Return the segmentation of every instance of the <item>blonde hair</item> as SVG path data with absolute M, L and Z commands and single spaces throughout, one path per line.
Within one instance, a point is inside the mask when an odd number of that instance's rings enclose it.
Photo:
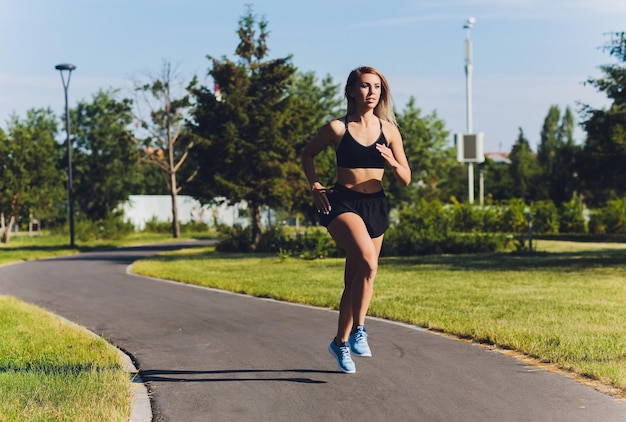
M 344 93 L 347 100 L 347 115 L 356 112 L 356 103 L 354 99 L 350 94 L 350 90 L 355 84 L 359 82 L 363 74 L 373 74 L 379 77 L 381 81 L 381 94 L 378 103 L 374 109 L 374 114 L 381 119 L 388 121 L 397 126 L 397 122 L 396 117 L 393 111 L 393 100 L 390 91 L 389 85 L 385 77 L 381 72 L 374 68 L 369 66 L 361 66 L 353 70 L 352 70 L 348 77 L 345 88 Z

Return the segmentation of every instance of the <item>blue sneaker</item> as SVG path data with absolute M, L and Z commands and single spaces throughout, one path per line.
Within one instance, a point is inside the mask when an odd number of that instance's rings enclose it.
M 364 357 L 371 357 L 372 353 L 367 341 L 367 334 L 366 330 L 364 326 L 357 326 L 357 331 L 349 336 L 349 344 L 352 352 L 355 356 Z
M 355 373 L 356 369 L 355 365 L 350 355 L 350 349 L 347 343 L 342 346 L 337 346 L 335 343 L 334 338 L 330 343 L 328 347 L 328 351 L 336 358 L 339 370 L 345 373 Z

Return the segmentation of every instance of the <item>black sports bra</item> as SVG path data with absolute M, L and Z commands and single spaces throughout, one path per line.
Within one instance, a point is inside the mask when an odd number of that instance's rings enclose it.
M 345 122 L 345 132 L 336 151 L 336 161 L 338 167 L 349 168 L 384 168 L 385 161 L 380 153 L 376 148 L 376 144 L 382 144 L 388 147 L 388 143 L 382 131 L 382 121 L 379 120 L 381 132 L 377 140 L 369 146 L 365 146 L 356 141 L 348 131 L 348 121 L 346 117 Z

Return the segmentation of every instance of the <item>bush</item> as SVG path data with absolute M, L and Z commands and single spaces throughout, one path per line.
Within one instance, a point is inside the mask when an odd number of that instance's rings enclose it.
M 600 212 L 596 211 L 591 213 L 588 225 L 589 232 L 593 234 L 597 234 L 602 235 L 606 234 L 606 225 Z
M 566 203 L 563 203 L 559 209 L 559 233 L 587 233 L 588 229 L 585 220 L 583 212 L 583 207 L 575 198 Z
M 150 220 L 146 221 L 144 229 L 145 232 L 154 233 L 172 233 L 171 221 L 165 221 L 167 222 L 159 221 L 154 215 Z
M 559 233 L 559 214 L 556 207 L 552 201 L 539 201 L 534 203 L 532 209 L 532 216 L 533 230 L 538 233 L 551 234 Z
M 216 250 L 222 252 L 253 252 L 252 229 L 250 226 L 246 227 L 242 227 L 241 225 L 237 225 L 231 226 L 222 225 L 218 227 L 218 243 L 216 246 Z
M 428 254 L 492 252 L 506 248 L 509 242 L 508 237 L 503 234 L 466 233 L 453 233 L 449 228 L 453 225 L 449 219 L 455 218 L 455 212 L 446 214 L 441 204 L 437 201 L 428 203 L 423 200 L 418 203 L 408 207 L 399 213 L 399 223 L 389 229 L 385 237 L 382 253 L 388 256 L 410 256 Z M 463 210 L 456 214 L 457 218 L 461 215 L 464 222 L 473 221 L 480 221 L 481 211 L 467 211 Z M 456 205 L 455 209 L 460 210 L 461 206 Z
M 282 226 L 274 226 L 263 231 L 260 238 L 259 244 L 255 247 L 253 243 L 251 227 L 243 228 L 239 226 L 230 227 L 221 225 L 218 229 L 218 236 L 219 242 L 215 248 L 220 252 L 243 252 L 276 253 L 283 258 L 289 256 L 298 256 L 305 259 L 313 259 L 334 256 L 340 256 L 344 254 L 327 232 L 316 228 L 308 230 L 303 234 L 291 234 Z
M 122 214 L 110 214 L 105 220 L 93 221 L 84 219 L 80 219 L 76 222 L 75 229 L 75 234 L 77 239 L 83 242 L 86 242 L 94 240 L 118 240 L 125 237 L 134 231 L 134 226 L 130 223 L 124 221 Z
M 482 231 L 482 213 L 480 209 L 470 204 L 455 204 L 452 210 L 452 222 L 451 220 L 452 231 L 459 232 L 466 232 L 464 233 Z
M 503 207 L 490 205 L 483 208 L 481 215 L 483 231 L 488 233 L 509 232 L 513 230 L 507 230 L 504 225 L 504 219 L 503 217 L 505 210 Z
M 503 222 L 503 228 L 508 232 L 519 233 L 527 230 L 528 224 L 526 217 L 526 211 L 527 207 L 522 199 L 511 199 L 506 204 L 505 210 L 502 216 Z
M 606 206 L 599 211 L 599 216 L 606 228 L 606 233 L 626 233 L 626 199 L 620 199 L 616 200 L 611 200 L 607 202 Z
M 185 223 L 180 223 L 180 229 L 181 233 L 187 234 L 202 233 L 207 233 L 210 229 L 209 225 L 203 222 L 200 222 L 192 220 Z M 170 231 L 171 229 L 171 223 L 170 225 Z

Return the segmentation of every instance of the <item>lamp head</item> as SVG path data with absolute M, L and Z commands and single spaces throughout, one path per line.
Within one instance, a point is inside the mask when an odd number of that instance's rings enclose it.
M 469 29 L 473 27 L 476 21 L 477 20 L 473 17 L 469 17 L 463 28 L 465 29 Z
M 63 64 L 59 64 L 55 66 L 55 69 L 61 71 L 66 70 L 71 71 L 77 68 L 76 67 L 76 66 L 72 64 L 65 63 Z

